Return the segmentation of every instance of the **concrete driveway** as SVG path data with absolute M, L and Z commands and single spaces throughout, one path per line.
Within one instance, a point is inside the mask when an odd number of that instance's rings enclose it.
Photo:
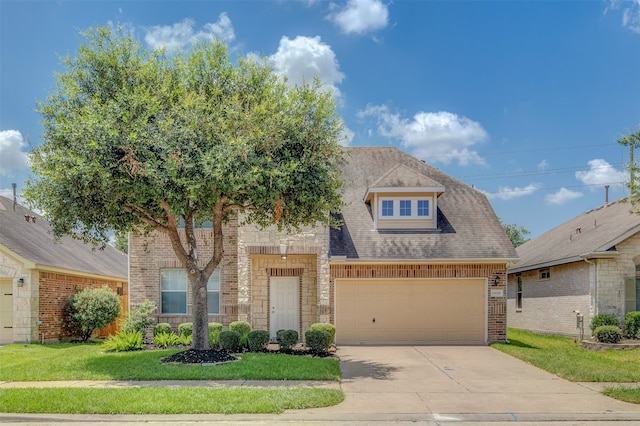
M 433 420 L 469 420 L 481 418 L 506 421 L 581 420 L 627 420 L 640 421 L 640 406 L 619 401 L 602 395 L 592 388 L 564 380 L 487 346 L 349 346 L 338 349 L 343 372 L 342 388 L 346 396 L 345 401 L 337 406 L 318 410 L 325 413 L 366 414 L 394 415 L 428 414 L 427 418 Z

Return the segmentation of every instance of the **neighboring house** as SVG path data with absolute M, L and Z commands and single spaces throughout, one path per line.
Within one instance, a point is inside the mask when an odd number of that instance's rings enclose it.
M 48 222 L 35 213 L 0 195 L 0 344 L 15 342 L 54 342 L 68 337 L 63 324 L 63 312 L 66 301 L 70 295 L 87 287 L 96 288 L 107 285 L 120 296 L 121 305 L 126 312 L 128 304 L 127 256 L 111 246 L 99 250 L 66 236 L 55 242 Z M 110 326 L 99 331 L 99 335 L 106 336 L 115 326 Z
M 516 260 L 517 255 L 485 195 L 398 149 L 386 147 L 354 147 L 347 150 L 344 178 L 346 184 L 343 199 L 346 204 L 339 218 L 344 222 L 340 230 L 317 227 L 292 235 L 232 222 L 225 227 L 224 259 L 209 282 L 209 320 L 228 324 L 235 320 L 248 320 L 254 328 L 268 330 L 273 337 L 278 329 L 296 329 L 302 337 L 314 322 L 330 322 L 336 325 L 336 341 L 340 344 L 485 344 L 506 339 L 506 265 Z M 190 291 L 186 282 L 186 273 L 174 255 L 167 237 L 157 232 L 148 237 L 132 236 L 130 242 L 131 304 L 150 299 L 160 306 L 156 321 L 177 324 L 191 321 Z M 201 259 L 211 255 L 211 246 L 201 242 L 198 249 Z M 198 229 L 199 238 L 211 235 L 210 229 Z
M 585 336 L 590 336 L 589 324 L 594 315 L 602 313 L 615 315 L 623 322 L 626 312 L 640 310 L 640 216 L 632 212 L 632 205 L 622 200 L 595 208 L 570 220 L 517 248 L 520 260 L 508 273 L 508 319 L 509 327 L 537 332 L 575 336 L 580 334 L 577 315 L 582 315 Z

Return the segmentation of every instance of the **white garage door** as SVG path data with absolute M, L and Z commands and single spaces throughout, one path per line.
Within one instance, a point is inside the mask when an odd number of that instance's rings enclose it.
M 486 344 L 487 314 L 486 279 L 410 280 L 346 280 L 336 280 L 336 342 L 340 344 Z

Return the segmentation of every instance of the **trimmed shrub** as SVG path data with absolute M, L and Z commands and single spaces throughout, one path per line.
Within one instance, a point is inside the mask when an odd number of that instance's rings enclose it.
M 328 332 L 330 335 L 330 340 L 329 345 L 335 341 L 335 336 L 336 330 L 334 325 L 329 323 L 315 323 L 310 326 L 310 330 L 322 330 Z
M 234 321 L 229 324 L 229 328 L 231 331 L 235 331 L 241 335 L 240 343 L 241 347 L 246 348 L 248 347 L 248 335 L 251 330 L 251 324 L 245 321 Z
M 182 323 L 178 325 L 178 332 L 179 336 L 190 336 L 192 335 L 193 325 L 191 322 L 185 322 L 187 323 Z
M 157 347 L 165 348 L 169 346 L 173 346 L 181 344 L 180 337 L 176 334 L 172 332 L 167 333 L 163 332 L 154 335 L 153 340 L 154 345 L 159 346 Z
M 598 326 L 594 331 L 594 336 L 598 342 L 607 343 L 619 343 L 622 338 L 622 333 L 619 327 L 611 325 Z
M 142 349 L 142 332 L 138 331 L 124 331 L 110 337 L 101 344 L 101 349 L 107 351 L 114 351 L 118 352 L 138 350 Z
M 594 316 L 591 322 L 590 327 L 592 332 L 595 333 L 595 328 L 602 326 L 615 326 L 620 327 L 620 323 L 617 317 L 611 314 L 599 314 Z
M 291 349 L 298 341 L 298 332 L 294 330 L 279 330 L 276 334 L 277 341 L 280 347 L 280 349 L 285 350 Z
M 240 346 L 240 334 L 234 331 L 227 330 L 221 332 L 219 336 L 219 344 L 221 348 L 230 352 L 237 352 Z
M 125 319 L 121 323 L 121 327 L 123 331 L 141 331 L 144 335 L 144 331 L 153 324 L 154 320 L 150 316 L 157 308 L 153 302 L 149 300 L 146 300 L 140 304 L 133 305 L 127 314 Z
M 625 334 L 628 338 L 635 339 L 640 339 L 640 311 L 633 311 L 627 313 L 625 317 Z
M 154 326 L 153 331 L 153 335 L 154 337 L 160 334 L 171 334 L 172 332 L 171 325 L 168 323 L 159 323 Z
M 250 351 L 255 352 L 259 352 L 266 348 L 267 344 L 268 344 L 270 339 L 269 332 L 262 330 L 253 330 L 248 333 L 247 340 L 248 346 Z
M 320 352 L 326 352 L 331 344 L 331 334 L 324 330 L 318 329 L 312 330 L 305 332 L 305 340 L 306 346 L 315 351 Z
M 209 334 L 210 346 L 211 348 L 215 348 L 218 347 L 219 343 L 219 335 L 223 330 L 223 326 L 221 323 L 215 322 L 210 322 L 212 323 L 208 323 L 208 330 Z
M 80 337 L 82 341 L 87 341 L 91 336 L 94 330 L 102 328 L 115 321 L 118 317 L 120 313 L 120 307 L 118 295 L 106 285 L 100 288 L 87 288 L 70 296 L 67 302 L 66 312 L 71 330 Z

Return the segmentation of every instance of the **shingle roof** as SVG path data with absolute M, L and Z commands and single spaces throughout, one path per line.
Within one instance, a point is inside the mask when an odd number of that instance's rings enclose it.
M 398 187 L 402 188 L 417 187 L 440 187 L 441 184 L 430 178 L 403 164 L 397 164 L 370 186 L 372 187 L 381 188 Z
M 55 242 L 48 222 L 37 214 L 18 204 L 14 212 L 13 202 L 7 198 L 0 196 L 0 244 L 20 256 L 38 265 L 60 268 L 73 271 L 124 279 L 128 277 L 128 264 L 127 256 L 111 246 L 106 246 L 104 250 L 94 249 L 90 246 L 66 236 Z M 25 220 L 25 215 L 36 218 L 34 222 Z
M 331 230 L 331 255 L 363 260 L 430 260 L 515 259 L 517 255 L 485 195 L 412 156 L 392 147 L 348 147 L 346 158 L 348 162 L 344 169 L 344 177 L 346 184 L 343 200 L 347 204 L 339 217 L 344 223 L 341 230 Z M 438 230 L 375 230 L 370 206 L 363 201 L 363 196 L 371 186 L 380 184 L 380 179 L 394 169 L 398 172 L 393 174 L 397 187 L 432 186 L 442 186 L 446 191 L 439 197 L 437 214 Z
M 576 261 L 581 259 L 581 255 L 592 253 L 603 253 L 608 251 L 615 250 L 615 245 L 634 234 L 640 231 L 640 215 L 632 213 L 632 205 L 623 200 L 600 206 L 584 213 L 556 227 L 518 247 L 517 251 L 521 259 L 510 272 L 518 272 L 543 266 L 548 266 Z

